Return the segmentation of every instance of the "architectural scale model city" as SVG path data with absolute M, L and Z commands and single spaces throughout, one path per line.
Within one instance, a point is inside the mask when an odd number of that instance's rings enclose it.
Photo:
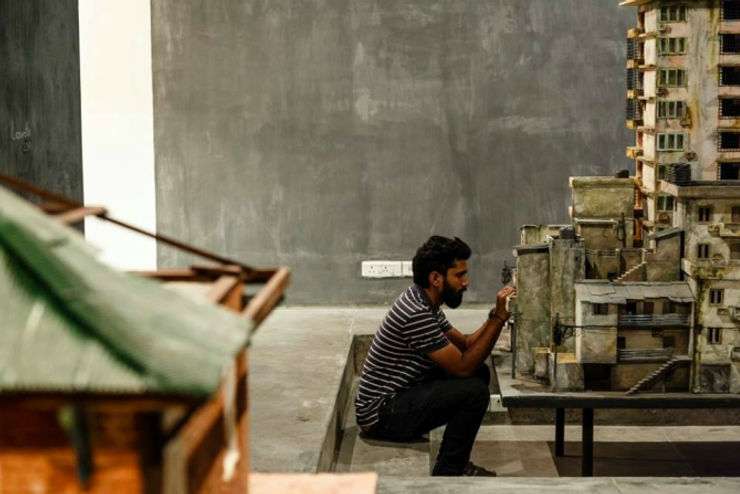
M 635 130 L 635 145 L 627 148 L 627 156 L 635 161 L 635 176 L 624 170 L 613 177 L 571 177 L 570 225 L 526 225 L 521 228 L 521 245 L 515 247 L 518 291 L 512 347 L 516 372 L 531 375 L 550 386 L 553 391 L 603 390 L 633 392 L 740 393 L 740 0 L 662 1 L 628 0 L 620 4 L 637 7 L 637 26 L 627 32 L 627 127 Z

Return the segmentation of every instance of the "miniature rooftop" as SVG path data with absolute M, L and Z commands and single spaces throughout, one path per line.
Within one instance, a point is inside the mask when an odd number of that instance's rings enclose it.
M 145 393 L 160 393 L 206 397 L 217 388 L 225 368 L 247 343 L 251 322 L 212 305 L 205 300 L 200 303 L 150 280 L 114 270 L 96 259 L 96 253 L 78 232 L 47 216 L 7 190 L 0 188 L 0 320 L 0 390 L 4 392 Z
M 598 303 L 625 304 L 629 300 L 652 299 L 665 298 L 675 302 L 688 303 L 695 301 L 688 283 L 682 281 L 678 282 L 626 282 L 616 283 L 606 280 L 584 280 L 575 283 L 576 297 L 583 301 Z
M 661 179 L 661 190 L 666 193 L 677 197 L 696 198 L 706 199 L 713 198 L 719 199 L 722 198 L 740 198 L 740 183 L 717 181 L 694 181 L 682 184 L 675 184 Z

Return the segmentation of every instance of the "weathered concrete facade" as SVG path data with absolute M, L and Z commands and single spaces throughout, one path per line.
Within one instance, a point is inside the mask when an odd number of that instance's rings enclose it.
M 534 372 L 534 354 L 538 348 L 551 346 L 550 288 L 549 271 L 550 258 L 548 245 L 540 245 L 522 246 L 517 248 L 517 287 L 518 291 L 514 313 L 517 334 L 516 341 L 516 349 L 517 367 L 525 372 Z
M 635 177 L 571 177 L 572 198 L 571 219 L 585 252 L 585 271 L 580 271 L 572 265 L 554 263 L 561 240 L 556 236 L 543 237 L 550 256 L 550 279 L 572 278 L 575 289 L 575 324 L 567 324 L 569 317 L 553 313 L 554 292 L 568 284 L 550 288 L 552 340 L 549 362 L 556 362 L 566 339 L 575 338 L 575 363 L 583 366 L 584 389 L 629 389 L 630 393 L 645 389 L 740 393 L 740 122 L 740 69 L 735 68 L 740 62 L 740 11 L 737 3 L 704 0 L 693 2 L 627 0 L 624 4 L 638 6 L 638 26 L 628 32 L 627 93 L 627 127 L 635 129 L 636 145 L 627 149 L 636 164 Z M 522 230 L 523 241 L 549 228 L 529 225 Z M 557 370 L 548 370 L 555 388 L 566 384 L 553 377 Z

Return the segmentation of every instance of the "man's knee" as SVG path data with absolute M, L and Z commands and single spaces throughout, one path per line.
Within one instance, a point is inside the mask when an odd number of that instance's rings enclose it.
M 490 398 L 490 393 L 487 382 L 485 383 L 478 375 L 467 379 L 464 388 L 466 401 L 474 408 L 487 408 Z

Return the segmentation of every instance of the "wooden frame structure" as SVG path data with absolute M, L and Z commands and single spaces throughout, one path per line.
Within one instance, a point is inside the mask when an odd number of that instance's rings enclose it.
M 44 392 L 0 393 L 0 409 L 40 414 L 47 419 L 55 411 L 72 404 L 87 413 L 112 413 L 129 417 L 144 433 L 136 447 L 139 467 L 137 490 L 144 492 L 188 493 L 209 492 L 247 492 L 248 448 L 247 349 L 243 348 L 234 358 L 232 375 L 225 375 L 217 391 L 205 400 L 179 395 L 168 396 L 156 395 Z M 104 207 L 84 205 L 9 176 L 0 175 L 0 183 L 15 191 L 40 198 L 40 209 L 65 224 L 72 225 L 81 222 L 88 216 L 94 216 L 207 260 L 211 264 L 198 264 L 180 269 L 167 269 L 134 273 L 140 276 L 158 280 L 176 289 L 196 291 L 213 303 L 240 314 L 249 323 L 251 333 L 260 325 L 282 298 L 289 281 L 290 274 L 288 268 L 258 269 L 185 243 L 165 235 L 150 232 L 111 217 Z M 77 488 L 79 492 L 105 492 L 89 484 L 93 462 L 80 456 L 80 449 L 75 445 L 77 464 Z M 262 288 L 249 298 L 245 294 L 245 286 L 262 283 Z M 2 492 L 13 492 L 13 486 L 5 486 Z M 116 492 L 130 492 L 125 489 Z

